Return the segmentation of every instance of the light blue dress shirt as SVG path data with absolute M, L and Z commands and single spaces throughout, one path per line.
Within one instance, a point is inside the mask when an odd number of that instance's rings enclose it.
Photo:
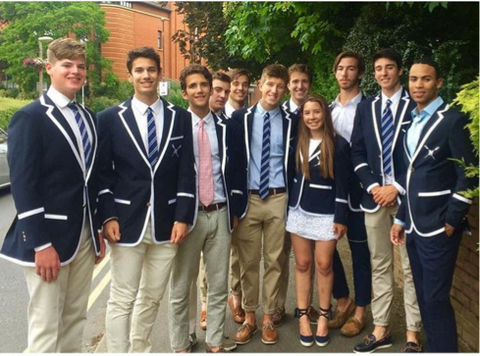
M 278 188 L 285 187 L 285 183 L 283 174 L 284 166 L 283 160 L 284 158 L 283 131 L 283 119 L 279 106 L 273 110 L 269 111 L 271 128 L 270 141 L 269 184 L 269 188 Z M 264 116 L 267 111 L 258 103 L 254 113 L 250 149 L 250 157 L 248 189 L 259 190 L 260 177 L 261 157 L 263 137 L 263 128 Z
M 425 108 L 419 113 L 416 107 L 411 113 L 412 119 L 412 123 L 409 128 L 407 132 L 406 138 L 407 148 L 411 157 L 413 155 L 420 139 L 420 136 L 425 126 L 436 111 L 444 102 L 441 97 L 438 97 L 433 101 Z M 400 220 L 395 218 L 394 223 L 402 226 L 406 226 L 404 222 Z

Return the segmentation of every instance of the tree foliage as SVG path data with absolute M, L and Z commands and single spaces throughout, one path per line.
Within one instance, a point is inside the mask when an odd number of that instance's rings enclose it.
M 0 2 L 0 19 L 7 25 L 0 31 L 0 60 L 3 64 L 4 72 L 12 76 L 24 91 L 32 91 L 38 78 L 38 71 L 32 67 L 25 67 L 21 64 L 25 58 L 39 57 L 38 36 L 50 36 L 55 39 L 73 35 L 78 39 L 87 40 L 87 64 L 92 64 L 94 70 L 89 72 L 88 77 L 89 83 L 99 83 L 102 69 L 110 67 L 108 61 L 102 58 L 99 49 L 101 44 L 108 39 L 109 33 L 104 27 L 106 20 L 103 12 L 98 3 L 91 2 Z M 44 59 L 47 54 L 44 50 Z

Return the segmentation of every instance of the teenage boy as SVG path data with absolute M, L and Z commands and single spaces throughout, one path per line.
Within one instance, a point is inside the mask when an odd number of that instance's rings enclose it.
M 225 113 L 228 118 L 231 118 L 234 111 L 244 108 L 247 103 L 247 98 L 249 89 L 250 81 L 250 75 L 248 71 L 244 69 L 237 68 L 228 73 L 231 79 L 231 90 L 230 95 L 225 107 Z
M 189 113 L 169 103 L 158 96 L 157 90 L 160 77 L 160 59 L 158 53 L 151 47 L 142 47 L 131 50 L 127 56 L 128 77 L 136 92 L 132 98 L 99 114 L 99 134 L 100 140 L 99 159 L 101 187 L 99 192 L 98 215 L 111 248 L 112 281 L 106 316 L 107 345 L 109 352 L 121 353 L 132 352 L 147 352 L 151 350 L 150 334 L 157 315 L 158 307 L 169 281 L 171 269 L 179 244 L 186 238 L 188 227 L 193 224 L 195 211 L 195 177 L 191 123 Z
M 374 74 L 382 92 L 358 104 L 352 137 L 352 160 L 355 172 L 358 176 L 363 187 L 361 206 L 365 213 L 365 223 L 371 260 L 373 298 L 371 303 L 374 325 L 374 331 L 367 336 L 363 342 L 355 346 L 354 352 L 365 353 L 392 346 L 393 342 L 389 326 L 393 295 L 393 247 L 388 238 L 393 220 L 398 208 L 397 199 L 399 194 L 405 194 L 404 184 L 406 168 L 400 154 L 404 130 L 411 121 L 409 114 L 415 105 L 399 81 L 403 72 L 401 56 L 395 51 L 390 49 L 382 49 L 373 56 L 372 61 Z M 418 344 L 418 336 L 421 326 L 421 321 L 408 256 L 404 246 L 400 250 L 404 280 L 404 301 L 406 317 L 406 342 Z
M 48 45 L 46 70 L 51 79 L 51 85 L 47 93 L 15 113 L 9 125 L 8 156 L 11 179 L 11 190 L 17 212 L 15 219 L 6 235 L 0 256 L 15 263 L 22 265 L 30 297 L 28 309 L 28 345 L 30 353 L 80 353 L 94 263 L 100 262 L 104 255 L 105 247 L 103 240 L 98 237 L 94 216 L 97 195 L 95 171 L 97 146 L 96 119 L 91 111 L 75 102 L 75 94 L 84 84 L 86 75 L 85 44 L 72 39 L 56 39 Z
M 191 350 L 192 344 L 189 338 L 189 298 L 191 286 L 195 283 L 199 270 L 200 255 L 203 255 L 207 285 L 207 313 L 208 327 L 206 333 L 207 352 L 225 352 L 224 339 L 225 316 L 228 293 L 228 276 L 231 241 L 231 233 L 234 223 L 234 208 L 230 201 L 231 184 L 229 176 L 226 123 L 209 109 L 209 101 L 212 91 L 212 76 L 206 67 L 194 64 L 183 69 L 180 75 L 180 80 L 183 98 L 188 100 L 192 123 L 196 169 L 198 173 L 197 189 L 198 193 L 197 210 L 194 227 L 189 236 L 179 248 L 173 267 L 170 288 L 170 309 L 169 318 L 171 334 L 171 347 L 176 352 L 187 352 Z M 234 343 L 231 348 L 236 348 Z
M 333 319 L 329 321 L 329 329 L 341 328 L 341 334 L 350 337 L 357 335 L 362 331 L 365 325 L 366 313 L 366 307 L 371 303 L 371 277 L 370 254 L 368 247 L 364 213 L 360 207 L 360 203 L 362 195 L 362 189 L 358 177 L 352 172 L 349 187 L 349 197 L 348 201 L 349 213 L 347 235 L 351 253 L 355 295 L 355 301 L 349 295 L 349 290 L 343 266 L 339 253 L 335 250 L 333 265 L 334 275 L 333 296 L 337 301 L 335 310 L 333 314 Z M 365 64 L 362 57 L 352 51 L 344 51 L 337 56 L 334 63 L 333 70 L 339 86 L 340 92 L 334 102 L 330 105 L 333 123 L 336 131 L 350 143 L 357 106 L 364 98 L 359 88 L 360 83 L 365 71 Z M 350 316 L 354 311 L 354 315 Z
M 409 70 L 409 87 L 410 93 L 417 106 L 411 113 L 413 121 L 406 133 L 403 146 L 403 156 L 408 166 L 406 180 L 406 191 L 391 231 L 392 244 L 399 246 L 405 244 L 405 232 L 407 249 L 411 264 L 419 305 L 427 340 L 426 345 L 427 352 L 458 352 L 457 333 L 454 310 L 451 304 L 449 295 L 452 283 L 456 260 L 463 231 L 468 226 L 465 217 L 472 203 L 471 199 L 465 197 L 463 192 L 474 188 L 477 182 L 474 178 L 467 178 L 463 167 L 458 163 L 475 164 L 474 152 L 466 125 L 468 121 L 465 115 L 446 104 L 438 94 L 443 82 L 436 63 L 429 59 L 424 59 L 415 62 Z M 419 352 L 418 345 L 407 345 L 407 349 L 416 347 Z
M 305 64 L 293 64 L 288 68 L 289 80 L 287 87 L 290 93 L 290 99 L 286 101 L 282 104 L 282 108 L 286 111 L 290 112 L 294 118 L 298 120 L 300 112 L 300 107 L 304 99 L 310 92 L 312 81 L 312 72 L 309 66 Z M 282 256 L 281 267 L 282 269 L 279 290 L 277 307 L 273 317 L 273 321 L 276 326 L 280 326 L 283 322 L 286 312 L 285 305 L 288 288 L 290 256 L 292 244 L 290 234 L 286 231 L 284 250 Z M 307 309 L 312 325 L 317 322 L 319 315 L 317 310 L 310 305 Z M 312 282 L 314 281 L 315 269 L 312 267 Z M 312 302 L 313 296 L 313 287 L 310 293 L 310 302 Z
M 247 187 L 249 193 L 242 196 L 245 208 L 241 215 L 242 219 L 238 225 L 234 242 L 239 253 L 243 295 L 242 306 L 246 312 L 246 320 L 237 331 L 235 341 L 239 344 L 246 344 L 257 330 L 255 312 L 259 305 L 260 275 L 260 263 L 262 251 L 265 267 L 263 280 L 262 299 L 263 318 L 262 323 L 262 342 L 266 344 L 274 344 L 279 340 L 273 321 L 273 315 L 276 310 L 281 271 L 280 264 L 284 246 L 286 207 L 288 196 L 287 191 L 294 174 L 294 161 L 293 157 L 294 145 L 293 139 L 296 132 L 296 125 L 290 114 L 282 109 L 278 103 L 286 91 L 289 78 L 287 69 L 282 65 L 273 64 L 264 68 L 259 84 L 259 89 L 262 95 L 259 103 L 249 108 L 236 111 L 232 118 L 236 124 L 235 147 L 241 147 L 241 158 L 235 163 L 239 168 L 238 177 L 242 182 L 241 186 Z

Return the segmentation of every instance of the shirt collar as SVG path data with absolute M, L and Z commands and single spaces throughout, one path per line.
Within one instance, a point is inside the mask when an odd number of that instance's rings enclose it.
M 152 105 L 148 105 L 138 99 L 134 96 L 133 97 L 132 102 L 132 106 L 136 108 L 142 115 L 146 115 L 148 107 L 149 108 L 150 107 L 155 115 L 158 115 L 161 111 L 162 107 L 162 103 L 159 97 Z
M 412 110 L 411 115 L 414 120 L 417 119 L 416 121 L 421 121 L 425 118 L 427 117 L 431 117 L 440 106 L 444 103 L 443 99 L 439 96 L 435 99 L 426 107 L 419 113 L 417 107 L 416 108 Z
M 390 99 L 392 103 L 392 105 L 400 101 L 403 89 L 403 88 L 401 85 L 400 88 L 395 94 L 390 97 L 387 97 L 383 92 L 383 90 L 381 94 L 382 98 L 382 103 L 386 103 L 386 101 Z
M 47 90 L 47 94 L 56 106 L 62 109 L 63 109 L 69 104 L 73 101 L 72 100 L 68 98 L 68 97 L 61 93 L 51 85 L 48 91 Z
M 293 100 L 294 99 L 290 98 L 289 101 L 290 112 L 294 113 L 299 107 L 298 106 Z
M 359 104 L 361 102 L 362 98 L 362 94 L 360 91 L 355 97 L 345 103 L 345 105 L 342 105 L 339 100 L 340 94 L 337 96 L 334 102 L 335 106 L 337 105 L 341 107 L 351 106 L 355 106 Z
M 265 110 L 262 106 L 260 102 L 258 102 L 257 107 L 257 112 L 263 117 L 267 111 L 270 115 L 270 119 L 273 119 L 280 111 L 280 107 L 278 106 L 272 110 L 270 111 Z
M 194 113 L 190 108 L 188 108 L 188 112 L 190 112 L 192 116 L 194 126 L 197 125 L 202 118 L 201 118 Z M 209 111 L 209 113 L 203 119 L 205 123 L 207 126 L 212 122 L 213 122 L 213 116 L 211 111 Z

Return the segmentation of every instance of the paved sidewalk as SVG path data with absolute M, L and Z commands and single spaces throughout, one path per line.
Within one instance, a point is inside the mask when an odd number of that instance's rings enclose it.
M 295 308 L 294 275 L 294 258 L 292 253 L 290 263 L 290 281 L 287 299 L 287 315 L 284 324 L 278 328 L 279 342 L 275 345 L 264 345 L 261 341 L 260 331 L 254 335 L 249 343 L 239 346 L 234 352 L 239 353 L 266 352 L 279 353 L 291 353 L 308 352 L 312 353 L 327 352 L 352 353 L 354 345 L 362 341 L 365 335 L 373 329 L 371 314 L 368 310 L 367 327 L 361 334 L 353 338 L 347 338 L 341 335 L 339 330 L 330 330 L 331 341 L 328 346 L 321 348 L 315 345 L 309 348 L 304 347 L 299 343 L 298 326 L 298 321 L 292 317 Z M 405 314 L 403 304 L 403 290 L 396 287 L 391 319 L 391 328 L 394 344 L 391 348 L 380 350 L 385 353 L 400 352 L 405 343 Z M 171 353 L 168 323 L 168 292 L 161 304 L 158 316 L 151 336 L 153 353 Z M 347 240 L 342 238 L 338 246 L 350 284 L 350 290 L 353 295 L 351 263 L 350 253 Z M 229 308 L 227 308 L 226 334 L 233 338 L 239 325 L 233 322 Z M 205 353 L 205 332 L 197 327 L 198 344 L 193 349 L 194 353 Z M 95 352 L 102 353 L 107 353 L 105 337 L 103 337 Z M 261 326 L 261 315 L 257 311 L 257 323 Z M 318 305 L 318 295 L 316 296 L 314 305 Z M 311 330 L 315 333 L 315 329 Z

